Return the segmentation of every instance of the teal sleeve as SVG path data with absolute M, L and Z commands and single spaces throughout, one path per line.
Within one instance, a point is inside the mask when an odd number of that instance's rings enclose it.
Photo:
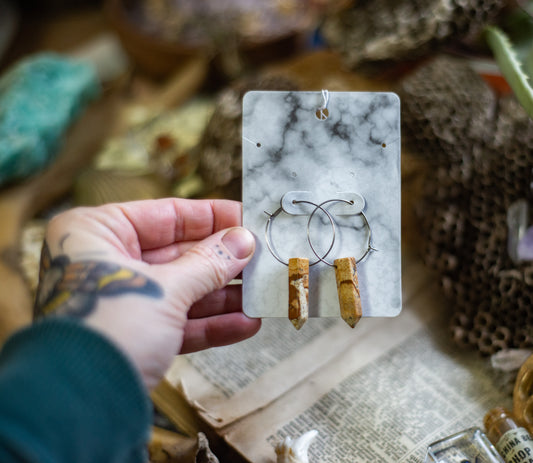
M 151 407 L 148 395 L 139 375 L 125 355 L 101 335 L 75 321 L 57 318 L 41 321 L 16 333 L 8 340 L 0 353 L 0 462 L 79 463 L 99 462 L 126 463 L 146 463 L 147 449 L 151 420 Z

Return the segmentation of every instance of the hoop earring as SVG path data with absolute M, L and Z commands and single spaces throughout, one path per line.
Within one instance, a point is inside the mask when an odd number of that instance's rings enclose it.
M 272 222 L 280 213 L 285 210 L 281 207 L 271 214 L 265 211 L 269 218 L 268 219 L 265 228 L 265 240 L 268 249 L 274 258 L 279 262 L 288 267 L 289 300 L 288 307 L 288 318 L 298 331 L 308 319 L 309 313 L 308 291 L 309 279 L 309 268 L 317 264 L 329 255 L 335 243 L 336 235 L 335 223 L 333 218 L 330 213 L 317 204 L 306 201 L 297 201 L 307 203 L 315 206 L 313 213 L 320 209 L 326 214 L 330 222 L 333 232 L 331 244 L 324 255 L 320 256 L 313 250 L 318 259 L 310 264 L 308 258 L 289 258 L 288 262 L 283 261 L 276 252 L 270 238 L 270 233 Z
M 375 250 L 371 244 L 371 239 L 372 233 L 370 225 L 363 211 L 359 213 L 363 218 L 366 228 L 368 228 L 368 238 L 366 250 L 361 257 L 357 260 L 353 257 L 338 258 L 332 263 L 325 260 L 327 254 L 321 257 L 316 251 L 311 239 L 310 226 L 312 220 L 317 210 L 328 203 L 335 202 L 342 202 L 350 204 L 350 201 L 339 199 L 332 199 L 320 203 L 310 215 L 307 226 L 307 235 L 308 243 L 312 251 L 319 260 L 327 265 L 335 268 L 335 273 L 341 318 L 353 329 L 362 317 L 362 307 L 358 280 L 357 271 L 357 264 L 366 257 L 371 250 Z

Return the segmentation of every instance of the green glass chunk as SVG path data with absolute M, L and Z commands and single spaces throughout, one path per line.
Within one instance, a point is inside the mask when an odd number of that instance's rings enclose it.
M 66 130 L 89 103 L 99 95 L 100 88 L 94 68 L 88 63 L 72 60 L 58 54 L 46 53 L 26 58 L 7 71 L 0 79 L 0 186 L 10 182 L 24 178 L 40 170 L 52 161 L 60 148 Z

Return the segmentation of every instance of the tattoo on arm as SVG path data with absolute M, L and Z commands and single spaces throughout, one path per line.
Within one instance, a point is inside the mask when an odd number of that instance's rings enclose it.
M 115 297 L 130 293 L 134 293 L 153 298 L 160 298 L 164 295 L 162 288 L 155 282 L 135 270 L 108 262 L 91 260 L 71 262 L 67 255 L 62 255 L 52 258 L 46 240 L 42 248 L 39 282 L 34 308 L 34 318 L 51 314 L 66 315 L 77 318 L 88 316 L 95 308 L 98 298 L 103 297 Z

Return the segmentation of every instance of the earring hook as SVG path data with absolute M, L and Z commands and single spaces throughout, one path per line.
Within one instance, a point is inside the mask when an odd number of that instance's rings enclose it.
M 316 212 L 319 208 L 325 212 L 327 211 L 321 207 L 325 205 L 325 204 L 333 202 L 343 202 L 349 204 L 353 202 L 342 199 L 330 199 L 319 204 L 313 211 L 310 215 L 307 226 L 307 235 L 308 243 L 312 251 L 319 260 L 327 265 L 331 267 L 335 267 L 335 265 L 325 260 L 325 258 L 329 252 L 322 257 L 317 253 L 315 248 L 312 242 L 310 230 L 310 225 L 313 218 Z M 364 259 L 368 254 L 372 250 L 376 250 L 371 244 L 372 231 L 370 225 L 366 216 L 362 210 L 359 214 L 361 215 L 365 223 L 365 227 L 368 228 L 368 238 L 367 247 L 365 251 L 361 257 L 355 261 L 358 263 Z M 307 201 L 299 201 L 304 203 Z
M 294 203 L 307 203 L 315 207 L 313 214 L 319 209 L 327 215 L 333 232 L 331 244 L 326 252 L 323 256 L 318 255 L 318 254 L 314 248 L 312 248 L 313 252 L 317 258 L 316 261 L 309 264 L 310 267 L 320 262 L 324 262 L 323 258 L 327 257 L 333 248 L 336 238 L 336 229 L 334 219 L 328 211 L 315 203 L 307 201 L 298 201 L 294 200 Z M 281 259 L 275 250 L 270 238 L 271 225 L 273 221 L 280 213 L 285 211 L 281 207 L 271 214 L 265 210 L 264 212 L 268 217 L 265 228 L 265 240 L 268 250 L 276 260 L 286 266 L 290 265 Z M 309 221 L 307 226 L 308 238 L 309 242 Z

